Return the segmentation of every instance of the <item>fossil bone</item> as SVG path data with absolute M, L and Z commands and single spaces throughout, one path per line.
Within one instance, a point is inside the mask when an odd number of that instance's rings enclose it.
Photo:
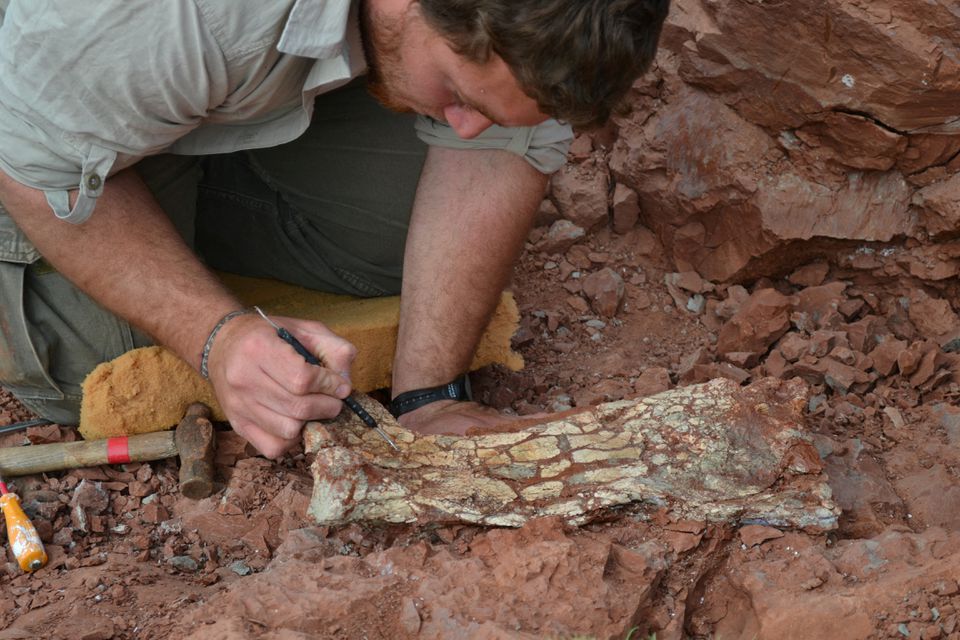
M 800 380 L 785 381 L 762 379 L 745 388 L 725 379 L 671 390 L 651 397 L 614 402 L 549 417 L 547 421 L 468 436 L 422 435 L 401 428 L 379 404 L 361 395 L 360 400 L 399 444 L 401 453 L 394 452 L 350 412 L 343 412 L 334 422 L 310 422 L 305 431 L 306 450 L 317 455 L 312 466 L 315 482 L 309 513 L 318 523 L 330 525 L 355 521 L 389 523 L 470 523 L 494 526 L 521 526 L 532 517 L 557 516 L 574 525 L 586 524 L 615 508 L 632 505 L 657 509 L 666 507 L 679 516 L 706 520 L 769 524 L 822 532 L 836 527 L 839 513 L 821 470 L 820 458 L 803 429 L 802 411 L 807 399 L 807 388 Z

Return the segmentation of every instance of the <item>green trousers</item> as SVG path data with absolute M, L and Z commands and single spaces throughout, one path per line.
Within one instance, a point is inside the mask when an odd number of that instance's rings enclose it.
M 211 268 L 250 276 L 271 277 L 319 290 L 363 296 L 399 294 L 406 229 L 427 147 L 414 134 L 413 117 L 388 112 L 369 97 L 362 80 L 317 99 L 312 125 L 300 138 L 279 147 L 206 157 L 162 155 L 145 159 L 135 167 L 185 239 Z M 62 424 L 78 423 L 81 384 L 92 368 L 133 348 L 152 344 L 148 337 L 99 306 L 47 265 L 0 205 L 0 383 L 35 413 Z

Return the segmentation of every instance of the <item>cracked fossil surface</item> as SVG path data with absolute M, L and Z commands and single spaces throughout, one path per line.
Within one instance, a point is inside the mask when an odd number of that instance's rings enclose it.
M 802 414 L 808 390 L 801 380 L 783 381 L 770 378 L 742 387 L 724 378 L 643 398 L 624 400 L 550 416 L 536 423 L 524 422 L 464 436 L 422 435 L 401 428 L 380 404 L 362 395 L 357 398 L 401 447 L 397 453 L 348 410 L 334 421 L 308 423 L 304 433 L 306 452 L 316 455 L 312 467 L 315 483 L 308 514 L 320 525 L 351 523 L 462 523 L 516 527 L 535 517 L 558 516 L 570 524 L 581 525 L 627 507 L 638 513 L 666 508 L 681 517 L 746 524 L 757 523 L 819 531 L 836 528 L 839 510 L 833 502 L 818 454 L 805 431 Z

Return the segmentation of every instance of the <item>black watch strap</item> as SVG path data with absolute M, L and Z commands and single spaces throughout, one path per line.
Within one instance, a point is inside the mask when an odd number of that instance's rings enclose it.
M 393 416 L 397 417 L 431 403 L 442 400 L 471 401 L 472 397 L 469 380 L 465 373 L 451 382 L 439 386 L 408 391 L 398 395 L 389 403 L 389 411 Z

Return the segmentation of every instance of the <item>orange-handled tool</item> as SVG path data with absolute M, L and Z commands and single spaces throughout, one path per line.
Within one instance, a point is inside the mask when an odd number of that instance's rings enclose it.
M 21 569 L 30 572 L 35 571 L 46 565 L 48 558 L 41 540 L 35 528 L 23 510 L 17 495 L 9 492 L 1 476 L 0 478 L 0 507 L 5 517 L 6 527 L 11 548 Z

